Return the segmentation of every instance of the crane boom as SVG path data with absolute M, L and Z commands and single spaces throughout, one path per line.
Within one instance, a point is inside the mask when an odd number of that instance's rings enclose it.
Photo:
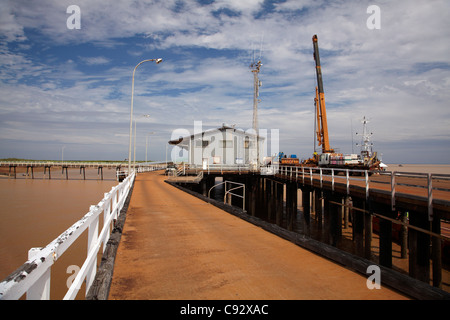
M 314 35 L 312 39 L 313 43 L 314 53 L 314 58 L 316 66 L 317 83 L 316 94 L 315 102 L 317 110 L 317 139 L 319 143 L 319 146 L 322 146 L 322 153 L 332 153 L 335 151 L 330 148 L 328 133 L 327 118 L 326 113 L 325 100 L 323 86 L 322 75 L 320 61 L 317 35 Z

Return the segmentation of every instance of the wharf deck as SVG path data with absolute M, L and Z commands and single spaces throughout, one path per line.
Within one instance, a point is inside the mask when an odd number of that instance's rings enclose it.
M 165 300 L 228 299 L 284 300 L 333 299 L 406 299 L 408 298 L 386 287 L 376 290 L 369 290 L 366 285 L 367 277 L 332 262 L 203 201 L 164 182 L 167 177 L 157 172 L 138 174 L 128 209 L 126 221 L 116 257 L 109 299 L 161 299 Z

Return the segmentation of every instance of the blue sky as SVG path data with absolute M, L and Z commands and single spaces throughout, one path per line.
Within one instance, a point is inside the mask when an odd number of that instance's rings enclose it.
M 174 130 L 181 128 L 194 132 L 194 121 L 202 121 L 204 129 L 219 127 L 224 123 L 246 130 L 252 126 L 253 78 L 249 66 L 254 58 L 262 60 L 259 117 L 259 128 L 280 130 L 280 151 L 307 159 L 313 152 L 315 73 L 311 37 L 318 34 L 331 146 L 345 153 L 358 150 L 351 142 L 359 142 L 355 132 L 361 132 L 361 119 L 367 116 L 375 150 L 381 152 L 386 163 L 450 163 L 450 22 L 450 4 L 447 0 L 419 1 L 321 1 L 303 0 L 287 1 L 240 0 L 194 1 L 122 1 L 66 0 L 14 1 L 0 0 L 0 158 L 61 159 L 63 146 L 65 159 L 82 160 L 122 160 L 128 157 L 128 149 L 132 72 L 137 63 L 145 59 L 163 58 L 162 64 L 144 63 L 135 71 L 134 114 L 137 118 L 137 159 L 145 159 L 146 136 L 150 133 L 148 159 L 165 160 L 166 145 Z M 71 5 L 80 6 L 81 29 L 68 29 L 66 8 Z M 374 4 L 380 7 L 381 29 L 367 29 L 367 8 Z

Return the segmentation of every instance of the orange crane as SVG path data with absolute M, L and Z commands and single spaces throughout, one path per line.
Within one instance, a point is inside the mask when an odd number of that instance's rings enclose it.
M 334 149 L 330 147 L 324 92 L 318 45 L 318 38 L 316 34 L 312 37 L 314 52 L 314 57 L 316 68 L 317 83 L 315 100 L 314 98 L 316 113 L 316 133 L 318 145 L 322 147 L 322 153 L 318 154 L 314 150 L 314 156 L 301 164 L 311 166 L 327 167 L 336 168 L 346 168 L 370 170 L 379 169 L 380 161 L 377 156 L 377 152 L 365 151 L 360 155 L 355 154 L 345 155 L 341 153 L 335 153 Z M 365 149 L 370 148 L 365 141 Z
M 320 61 L 317 35 L 314 35 L 312 39 L 313 43 L 314 53 L 314 58 L 316 66 L 317 83 L 316 92 L 315 102 L 317 119 L 317 126 L 316 133 L 319 146 L 322 146 L 322 153 L 333 153 L 334 151 L 330 146 L 328 134 L 327 118 L 326 114 L 325 99 L 323 85 L 321 68 Z
M 312 37 L 314 52 L 313 54 L 316 66 L 316 73 L 317 79 L 316 94 L 314 102 L 316 109 L 316 115 L 317 119 L 316 124 L 316 134 L 319 147 L 322 146 L 322 154 L 329 154 L 334 153 L 334 149 L 331 148 L 329 140 L 325 101 L 320 61 L 317 34 Z M 314 150 L 314 157 L 304 161 L 303 164 L 309 166 L 315 166 L 319 165 L 320 156 Z

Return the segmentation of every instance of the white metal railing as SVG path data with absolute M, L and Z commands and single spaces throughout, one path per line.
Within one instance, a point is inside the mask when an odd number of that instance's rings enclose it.
M 61 166 L 74 167 L 78 167 L 83 166 L 87 168 L 108 167 L 127 167 L 129 162 L 108 162 L 94 161 L 90 162 L 76 161 L 0 161 L 0 166 L 36 166 L 53 166 L 57 167 Z M 136 168 L 140 168 L 155 167 L 164 168 L 167 164 L 164 162 L 150 162 L 144 163 L 140 162 L 135 164 Z
M 211 187 L 208 192 L 208 198 L 210 198 L 210 193 L 212 189 L 216 187 L 221 185 L 225 185 L 224 198 L 224 203 L 228 203 L 227 202 L 226 200 L 228 195 L 235 196 L 239 197 L 243 199 L 243 209 L 245 212 L 245 184 L 226 180 Z M 240 195 L 236 193 L 230 192 L 238 189 L 243 189 L 242 195 Z M 234 187 L 230 189 L 227 188 L 228 185 L 239 185 L 236 187 Z
M 179 166 L 182 167 L 184 172 L 188 171 L 188 170 L 192 171 L 193 169 L 196 173 L 202 171 L 206 173 L 216 172 L 220 172 L 220 173 L 232 171 L 237 172 L 249 172 L 247 171 L 256 172 L 259 170 L 256 165 L 248 164 L 207 164 L 203 165 L 189 164 L 183 164 Z
M 87 293 L 95 277 L 97 265 L 97 254 L 102 244 L 104 251 L 111 232 L 111 227 L 113 223 L 117 218 L 124 204 L 135 178 L 135 173 L 133 172 L 122 182 L 111 189 L 97 205 L 91 206 L 89 212 L 44 248 L 33 248 L 29 250 L 28 261 L 0 283 L 0 299 L 20 299 L 25 292 L 27 300 L 34 300 L 39 299 L 43 300 L 50 299 L 50 287 L 51 267 L 61 256 L 80 236 L 88 228 L 88 250 L 87 257 L 69 289 L 64 297 L 65 300 L 71 300 L 75 298 L 85 279 L 86 279 L 86 293 Z M 99 234 L 99 217 L 103 211 L 103 224 L 102 229 Z
M 324 181 L 331 182 L 332 191 L 334 191 L 336 180 L 345 181 L 347 194 L 350 194 L 350 181 L 362 181 L 365 189 L 366 199 L 368 199 L 371 186 L 376 183 L 390 183 L 391 203 L 392 210 L 396 209 L 395 208 L 396 185 L 406 185 L 418 188 L 426 188 L 427 192 L 426 196 L 427 202 L 429 220 L 431 221 L 433 216 L 433 189 L 438 189 L 433 186 L 433 181 L 438 179 L 450 181 L 450 175 L 443 174 L 420 173 L 389 171 L 376 171 L 382 176 L 386 176 L 390 177 L 390 182 L 372 181 L 368 178 L 373 172 L 366 170 L 331 168 L 312 167 L 280 166 L 277 173 L 289 178 L 297 180 L 301 179 L 302 183 L 305 183 L 305 179 L 309 179 L 311 184 L 313 184 L 313 179 L 319 179 L 320 186 L 322 189 Z M 414 184 L 406 184 L 398 181 L 398 177 L 421 178 L 423 182 Z M 445 190 L 450 192 L 450 185 Z M 343 176 L 338 174 L 343 172 Z M 359 174 L 360 178 L 357 177 Z

